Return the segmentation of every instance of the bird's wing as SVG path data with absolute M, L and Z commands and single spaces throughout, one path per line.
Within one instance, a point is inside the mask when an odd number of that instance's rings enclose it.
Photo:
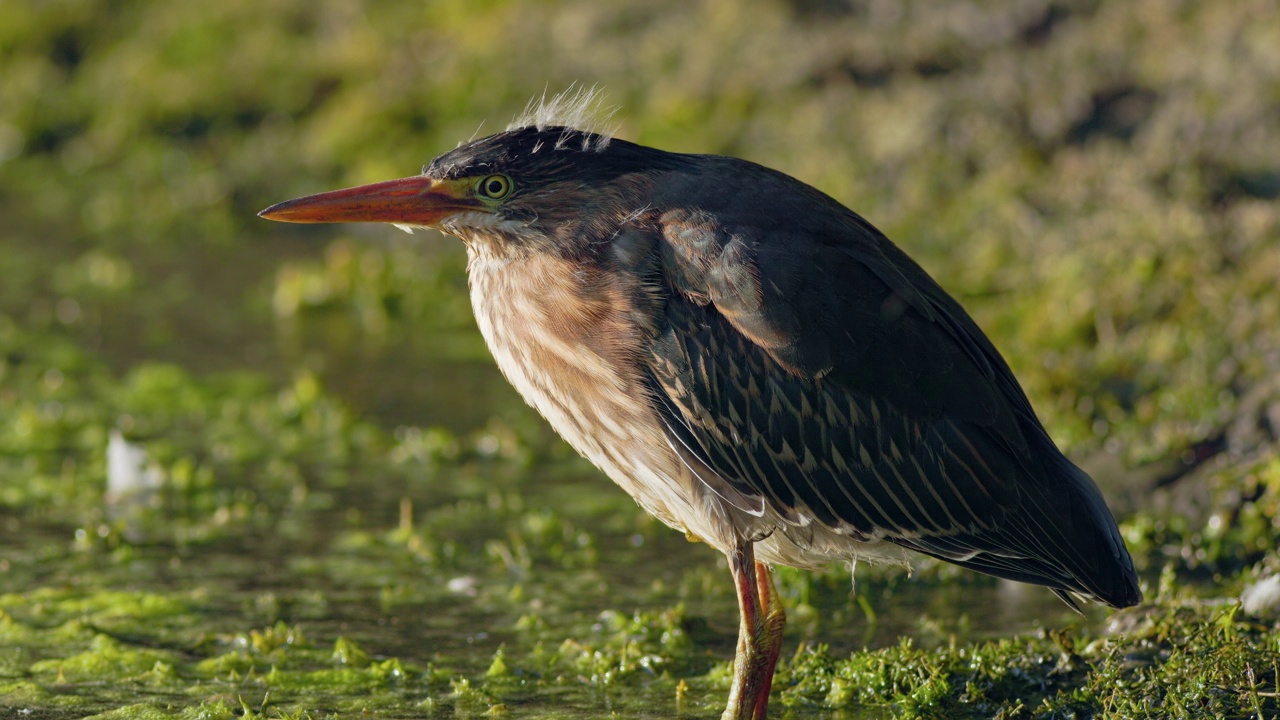
M 847 211 L 825 227 L 730 226 L 705 213 L 677 211 L 662 216 L 663 274 L 673 292 L 649 359 L 650 384 L 674 447 L 744 497 L 759 497 L 790 523 L 816 521 L 854 537 L 883 539 L 986 573 L 1124 603 L 1137 591 L 1131 563 L 1093 481 L 1063 458 L 1045 434 L 1007 365 L 966 313 L 911 260 L 862 219 Z

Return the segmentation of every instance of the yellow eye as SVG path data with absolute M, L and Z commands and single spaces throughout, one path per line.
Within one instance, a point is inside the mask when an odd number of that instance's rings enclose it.
M 484 177 L 480 180 L 477 186 L 477 190 L 480 195 L 492 199 L 501 199 L 506 197 L 512 190 L 512 180 L 507 176 L 499 174 L 495 174 Z

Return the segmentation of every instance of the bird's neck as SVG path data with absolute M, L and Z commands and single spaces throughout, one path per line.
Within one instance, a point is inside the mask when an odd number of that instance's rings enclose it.
M 617 276 L 582 263 L 547 255 L 494 257 L 471 250 L 469 269 L 472 303 L 480 329 L 501 371 L 529 404 L 539 411 L 569 444 L 608 475 L 650 512 L 673 527 L 710 532 L 692 525 L 687 474 L 669 448 L 659 419 L 653 409 L 639 361 L 651 339 L 643 336 L 646 324 L 635 322 L 636 296 Z
M 623 360 L 638 353 L 643 338 L 636 337 L 634 324 L 626 322 L 630 299 L 599 271 L 561 257 L 542 254 L 489 253 L 480 245 L 469 245 L 469 278 L 472 303 L 478 325 L 500 368 L 529 403 L 550 417 L 545 408 L 548 396 L 558 400 L 588 395 L 580 400 L 614 406 L 637 396 L 640 380 Z M 592 388 L 592 393 L 580 392 L 578 388 Z

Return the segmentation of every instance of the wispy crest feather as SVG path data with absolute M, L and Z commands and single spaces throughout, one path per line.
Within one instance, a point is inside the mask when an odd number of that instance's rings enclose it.
M 581 139 L 583 151 L 602 150 L 608 145 L 616 128 L 608 125 L 618 108 L 604 104 L 604 92 L 596 86 L 585 87 L 574 84 L 564 91 L 548 98 L 545 91 L 540 97 L 530 100 L 523 111 L 508 125 L 507 131 L 531 126 L 541 130 L 551 127 L 562 127 L 579 132 L 565 132 L 556 144 L 557 149 L 576 139 Z

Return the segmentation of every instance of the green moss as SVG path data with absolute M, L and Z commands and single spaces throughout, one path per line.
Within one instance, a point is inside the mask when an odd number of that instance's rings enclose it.
M 0 639 L 0 707 L 51 717 L 267 718 L 636 715 L 717 716 L 728 680 L 736 608 L 727 573 L 706 548 L 686 545 L 571 454 L 496 375 L 469 314 L 462 250 L 452 241 L 351 227 L 291 229 L 257 220 L 261 206 L 306 192 L 406 175 L 457 140 L 502 126 L 530 97 L 577 80 L 605 85 L 625 137 L 679 151 L 731 153 L 777 167 L 820 186 L 882 227 L 962 301 L 1005 353 L 1054 436 L 1072 454 L 1112 459 L 1098 479 L 1122 498 L 1121 527 L 1145 578 L 1149 606 L 1115 619 L 1122 632 L 1105 635 L 1099 610 L 1066 631 L 1013 632 L 1080 622 L 1037 590 L 1010 602 L 991 580 L 931 562 L 914 572 L 860 567 L 852 599 L 848 570 L 778 573 L 792 624 L 775 702 L 799 715 L 843 712 L 885 717 L 1274 717 L 1276 624 L 1229 611 L 1242 586 L 1280 568 L 1280 470 L 1273 423 L 1280 328 L 1280 213 L 1277 37 L 1269 3 L 983 3 L 939 9 L 932 4 L 763 3 L 370 3 L 355 9 L 296 1 L 199 4 L 0 1 Z M 159 487 L 131 500 L 107 492 L 106 447 L 114 430 L 146 455 Z M 1169 513 L 1149 503 L 1158 479 L 1175 492 Z
M 1013 638 L 925 650 L 904 639 L 898 646 L 857 654 L 847 659 L 832 658 L 823 647 L 804 648 L 786 664 L 779 676 L 784 704 L 794 706 L 886 708 L 893 717 L 990 717 L 1024 711 L 1032 717 L 1058 717 L 1071 714 L 1112 718 L 1177 717 L 1246 717 L 1251 712 L 1272 713 L 1277 710 L 1274 689 L 1278 671 L 1275 650 L 1280 639 L 1280 629 L 1235 617 L 1235 609 L 1196 604 L 1175 609 L 1131 611 L 1127 618 L 1133 629 L 1120 635 L 1095 639 L 1073 632 Z M 1240 677 L 1253 678 L 1242 685 Z
M 214 703 L 202 703 L 198 705 L 181 708 L 166 707 L 158 705 L 142 703 L 124 706 L 102 713 L 90 716 L 91 720 L 228 720 L 239 717 L 255 717 L 254 713 L 239 714 L 235 712 L 223 702 L 219 701 Z
M 66 657 L 41 661 L 31 665 L 31 672 L 46 675 L 56 673 L 60 682 L 82 682 L 90 678 L 113 680 L 135 677 L 152 670 L 172 659 L 169 654 L 134 650 L 105 635 L 96 635 L 87 651 Z
M 56 694 L 39 684 L 27 681 L 7 681 L 0 685 L 0 699 L 6 707 L 18 707 L 74 708 L 78 706 L 83 707 L 89 703 L 88 699 Z

